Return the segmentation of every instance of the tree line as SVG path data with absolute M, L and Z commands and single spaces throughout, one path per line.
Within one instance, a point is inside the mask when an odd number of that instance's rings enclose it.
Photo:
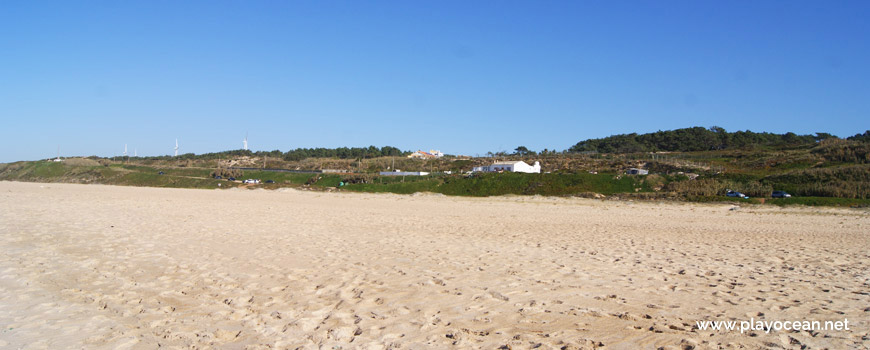
M 605 153 L 628 153 L 666 151 L 673 152 L 683 152 L 764 147 L 788 147 L 815 144 L 823 140 L 843 140 L 831 134 L 820 132 L 813 135 L 800 135 L 790 132 L 782 134 L 746 131 L 727 132 L 724 128 L 714 126 L 710 128 L 696 127 L 642 134 L 631 133 L 581 141 L 563 152 L 545 149 L 539 152 L 531 150 L 524 146 L 517 147 L 512 154 L 522 156 L 547 155 L 590 152 Z M 266 157 L 291 161 L 298 161 L 310 158 L 365 159 L 389 156 L 405 156 L 411 153 L 391 146 L 376 147 L 372 145 L 367 147 L 311 148 L 298 148 L 284 152 L 277 150 L 269 151 L 233 150 L 196 155 L 192 153 L 183 154 L 176 157 L 171 156 L 141 157 L 142 159 L 163 160 L 171 159 L 186 160 L 210 160 L 243 156 Z M 870 142 L 870 130 L 845 138 L 850 141 Z M 508 156 L 508 152 L 501 151 L 496 153 L 488 152 L 487 156 Z M 859 153 L 858 157 L 865 156 Z
M 582 141 L 569 148 L 568 152 L 630 153 L 639 152 L 672 151 L 684 152 L 742 148 L 773 147 L 788 147 L 804 145 L 811 145 L 822 140 L 838 138 L 828 133 L 817 133 L 813 135 L 798 135 L 792 132 L 782 134 L 746 131 L 727 132 L 724 128 L 714 126 L 710 128 L 696 127 L 642 134 L 635 133 L 615 135 L 607 137 Z M 870 140 L 870 131 L 848 138 L 859 140 Z
M 351 159 L 364 159 L 388 156 L 401 156 L 410 154 L 411 152 L 401 150 L 395 147 L 390 146 L 386 146 L 379 148 L 374 146 L 370 146 L 365 148 L 352 147 L 352 148 L 345 147 L 335 148 L 298 148 L 284 153 L 283 159 L 289 161 L 297 161 L 309 158 L 328 158 Z
M 201 154 L 187 153 L 176 156 L 141 157 L 142 159 L 163 160 L 175 159 L 176 160 L 205 160 L 226 159 L 244 156 L 255 157 L 266 157 L 291 161 L 296 161 L 303 160 L 307 158 L 327 158 L 350 159 L 364 159 L 388 156 L 404 156 L 410 154 L 410 151 L 403 151 L 395 147 L 389 146 L 378 147 L 374 146 L 366 147 L 313 148 L 299 148 L 283 152 L 279 150 L 267 151 L 254 151 L 241 149 Z

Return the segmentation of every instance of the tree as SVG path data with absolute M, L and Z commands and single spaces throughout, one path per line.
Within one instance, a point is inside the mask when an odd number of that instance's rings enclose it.
M 726 130 L 724 128 L 717 126 L 713 126 L 708 129 L 711 131 L 718 134 L 725 133 L 726 133 Z
M 525 156 L 526 155 L 535 154 L 535 152 L 528 149 L 528 148 L 524 146 L 520 146 L 515 149 L 515 155 Z
M 847 138 L 848 140 L 861 141 L 865 142 L 870 141 L 870 130 L 866 130 L 863 134 L 857 134 L 853 136 Z
M 821 141 L 827 139 L 833 138 L 837 138 L 837 137 L 829 133 L 821 132 L 817 132 L 814 138 L 817 141 Z

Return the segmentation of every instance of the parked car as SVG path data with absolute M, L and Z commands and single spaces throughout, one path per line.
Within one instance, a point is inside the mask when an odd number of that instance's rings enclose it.
M 248 184 L 259 184 L 260 182 L 260 180 L 258 179 L 247 179 L 243 181 L 245 182 L 243 183 Z
M 158 174 L 159 175 L 164 175 L 164 172 L 163 171 L 159 171 Z
M 235 181 L 237 180 L 233 177 L 229 177 L 228 180 L 229 181 Z
M 726 192 L 726 196 L 731 197 L 744 198 L 748 198 L 747 196 L 741 193 L 736 191 L 729 190 Z
M 222 179 L 222 176 L 218 175 L 213 178 L 217 179 Z
M 773 191 L 771 197 L 776 198 L 788 198 L 792 197 L 792 195 L 787 193 L 784 191 Z
M 276 183 L 272 180 L 266 180 L 265 183 Z

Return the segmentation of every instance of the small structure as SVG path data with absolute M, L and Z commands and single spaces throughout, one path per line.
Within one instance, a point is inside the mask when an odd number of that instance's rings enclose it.
M 403 172 L 397 169 L 394 171 L 390 171 L 380 172 L 379 174 L 383 176 L 420 176 L 429 175 L 429 172 Z
M 408 158 L 426 159 L 433 158 L 439 158 L 444 156 L 444 154 L 439 150 L 430 150 L 429 152 L 425 152 L 421 150 L 419 150 L 415 152 L 408 156 Z
M 493 163 L 492 165 L 473 168 L 472 172 L 501 172 L 505 171 L 510 172 L 533 173 L 540 173 L 541 169 L 540 162 L 536 161 L 533 166 L 521 161 L 504 161 Z
M 649 173 L 649 171 L 644 169 L 634 168 L 629 168 L 626 172 L 626 174 L 635 175 L 648 175 Z

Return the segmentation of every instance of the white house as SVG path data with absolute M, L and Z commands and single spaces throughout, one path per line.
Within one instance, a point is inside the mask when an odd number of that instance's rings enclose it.
M 429 152 L 425 152 L 421 150 L 419 150 L 415 152 L 408 156 L 408 158 L 417 158 L 421 159 L 432 158 L 439 158 L 444 156 L 444 154 L 439 150 L 430 150 Z
M 537 160 L 534 165 L 530 165 L 522 161 L 504 161 L 493 163 L 492 165 L 473 168 L 472 172 L 499 172 L 504 171 L 511 172 L 534 173 L 541 173 L 541 168 L 540 164 Z

